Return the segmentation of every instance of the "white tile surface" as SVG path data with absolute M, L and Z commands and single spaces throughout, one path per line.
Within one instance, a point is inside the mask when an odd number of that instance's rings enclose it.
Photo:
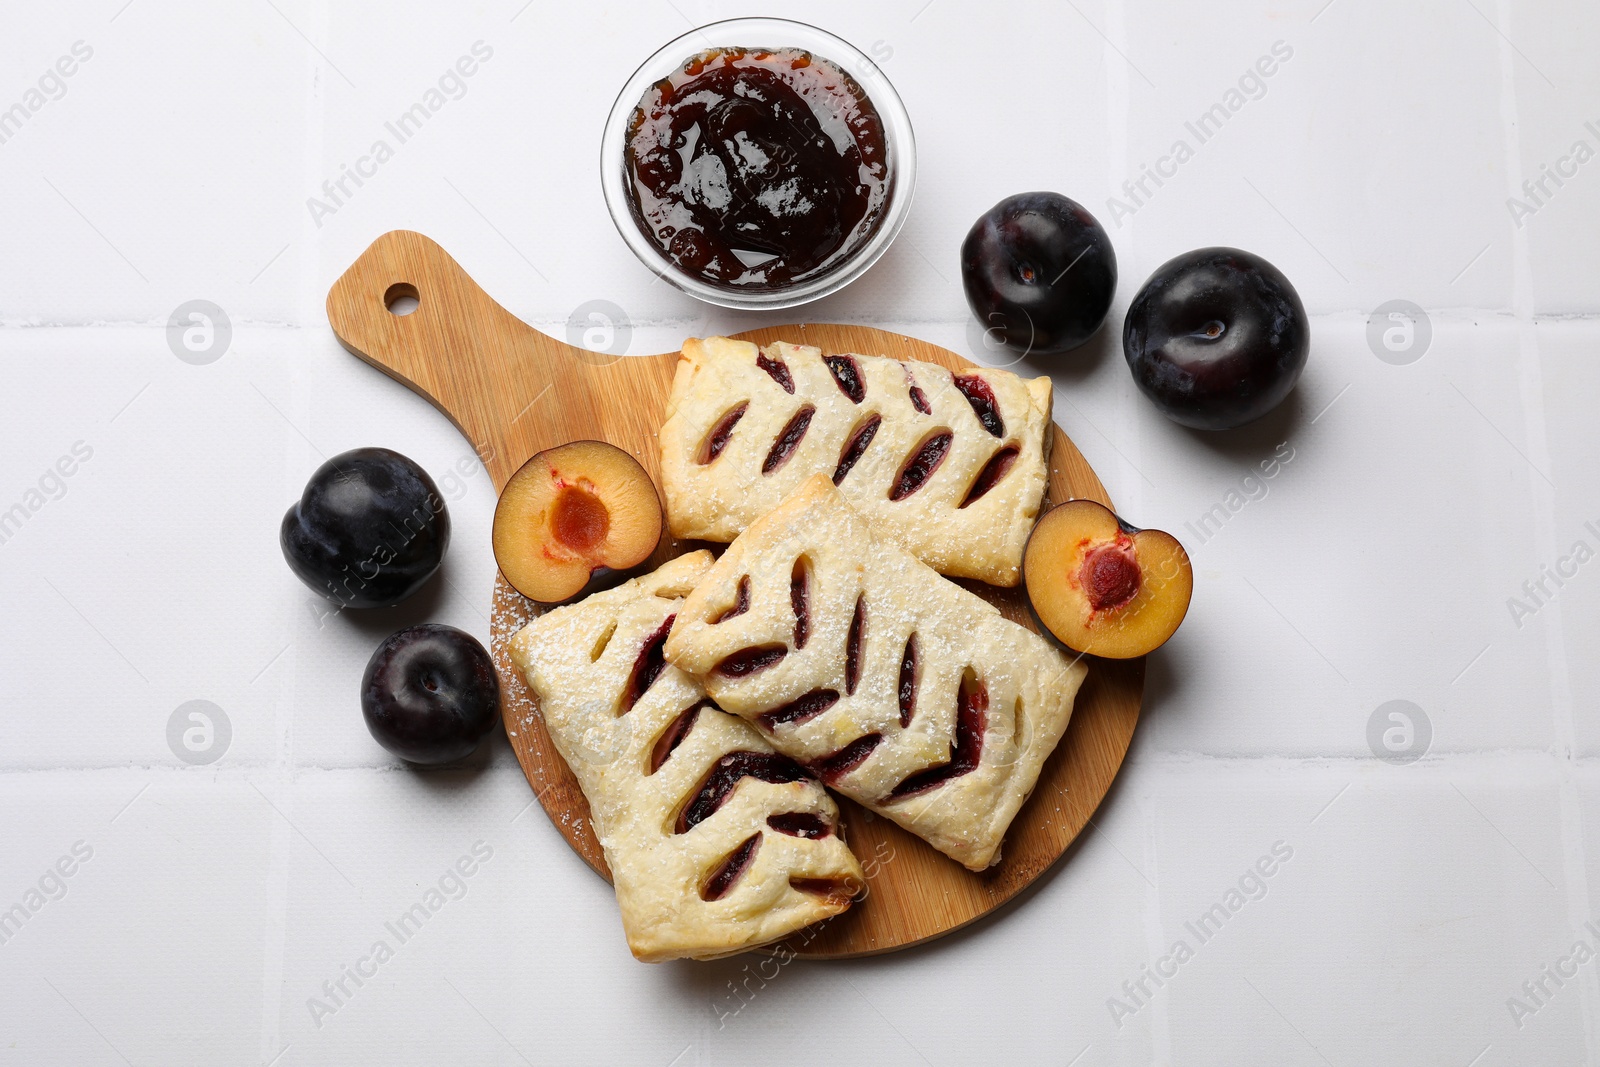
M 14 1063 L 688 1063 L 1457 1064 L 1600 1061 L 1600 961 L 1534 999 L 1523 989 L 1583 942 L 1600 951 L 1600 770 L 1600 561 L 1546 578 L 1580 543 L 1600 554 L 1596 419 L 1600 293 L 1600 16 L 1577 0 L 1409 7 L 1345 0 L 1193 7 L 1122 4 L 777 4 L 877 55 L 914 115 L 921 159 L 916 206 L 895 247 L 868 276 L 807 314 L 898 329 L 973 355 L 955 252 L 973 217 L 1006 194 L 1051 187 L 1079 199 L 1108 223 L 1122 267 L 1112 328 L 1076 355 L 1025 364 L 1056 379 L 1058 416 L 1129 518 L 1183 537 L 1197 568 L 1192 619 L 1150 663 L 1145 716 L 1119 782 L 1070 858 L 999 916 L 924 949 L 842 965 L 798 963 L 752 981 L 746 960 L 644 967 L 627 956 L 608 892 L 543 820 L 503 737 L 452 772 L 404 770 L 366 734 L 354 695 L 369 650 L 390 629 L 428 617 L 486 636 L 493 490 L 470 448 L 431 406 L 341 350 L 322 312 L 327 286 L 379 232 L 416 227 L 441 241 L 511 311 L 559 336 L 577 305 L 601 297 L 628 310 L 635 354 L 772 320 L 702 307 L 654 281 L 617 239 L 594 180 L 597 133 L 617 87 L 645 55 L 692 24 L 747 13 L 719 2 L 603 5 L 99 1 L 17 8 L 0 37 L 0 105 L 50 96 L 0 148 L 8 253 L 0 259 L 0 363 L 10 387 L 0 434 L 0 510 L 25 501 L 30 515 L 0 546 L 0 646 L 9 699 L 0 721 L 0 902 L 39 903 L 0 947 L 0 1050 Z M 1145 277 L 1173 253 L 1214 242 L 1258 250 L 1292 276 L 1314 318 L 1314 357 L 1291 402 L 1257 425 L 1222 437 L 1180 430 L 1146 404 L 1124 370 L 1115 323 Z M 366 443 L 403 450 L 440 478 L 456 528 L 443 579 L 405 607 L 361 618 L 327 614 L 284 568 L 275 542 L 280 515 L 322 457 Z M 307 206 L 476 43 L 491 53 L 438 114 L 330 214 Z M 403 911 L 478 843 L 492 851 L 460 893 L 329 1013 L 312 1007 Z M 1167 181 L 1124 214 L 1110 205 L 1280 40 L 1292 52 Z M 163 328 L 176 306 L 196 298 L 222 306 L 234 330 L 222 359 L 197 367 L 174 359 Z M 1432 345 L 1410 366 L 1381 363 L 1367 345 L 1368 312 L 1399 297 L 1428 309 Z M 198 698 L 223 708 L 233 737 L 215 765 L 182 766 L 165 743 L 173 709 Z M 1397 698 L 1422 708 L 1432 743 L 1411 766 L 1375 760 L 1368 720 Z M 1294 854 L 1203 944 L 1187 928 L 1279 841 Z M 1508 203 L 1582 141 L 1597 153 L 1519 218 Z M 1187 938 L 1194 956 L 1136 1005 L 1125 989 Z M 93 53 L 60 82 L 38 80 L 80 41 Z

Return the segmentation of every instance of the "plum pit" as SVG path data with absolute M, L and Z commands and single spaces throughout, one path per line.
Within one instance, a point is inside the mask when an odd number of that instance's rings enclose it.
M 648 474 L 635 458 L 616 446 L 600 441 L 575 441 L 537 453 L 512 475 L 502 492 L 495 513 L 492 536 L 496 561 L 507 582 L 528 599 L 547 604 L 561 603 L 622 581 L 643 569 L 659 541 L 665 524 L 658 497 Z
M 1173 635 L 1187 612 L 1192 592 L 1192 570 L 1184 547 L 1168 533 L 1131 527 L 1094 500 L 1076 499 L 1062 503 L 1047 513 L 1034 529 L 1025 552 L 1023 571 L 1030 603 L 1041 624 L 1062 643 L 1077 652 L 1118 659 L 1139 657 L 1157 648 Z
M 1138 592 L 1141 582 L 1141 574 L 1132 541 L 1097 546 L 1088 552 L 1080 569 L 1079 579 L 1093 611 L 1116 610 L 1131 602 Z
M 589 555 L 604 541 L 610 526 L 610 512 L 589 486 L 580 484 L 563 486 L 557 492 L 551 521 L 552 533 L 557 541 L 581 555 Z

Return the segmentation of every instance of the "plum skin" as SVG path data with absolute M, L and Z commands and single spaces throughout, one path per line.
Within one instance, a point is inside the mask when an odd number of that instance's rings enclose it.
M 1066 352 L 1085 343 L 1102 325 L 1114 297 L 1117 280 L 1116 257 L 1109 237 L 1090 211 L 1065 196 L 1047 191 L 1009 196 L 978 218 L 961 246 L 962 283 L 969 306 L 979 321 L 1012 348 L 1045 353 Z
M 361 706 L 366 723 L 374 738 L 387 750 L 412 764 L 429 765 L 447 764 L 471 754 L 493 728 L 499 713 L 499 680 L 490 656 L 476 639 L 455 627 L 429 623 L 406 628 L 391 635 L 377 648 L 366 667 L 361 684 Z
M 395 606 L 417 592 L 437 570 L 448 546 L 451 524 L 444 501 L 429 474 L 408 457 L 385 448 L 357 448 L 330 458 L 313 473 L 300 498 L 286 513 L 280 527 L 280 546 L 291 570 L 312 590 L 339 606 L 365 609 Z
M 1231 429 L 1262 417 L 1283 401 L 1297 384 L 1309 356 L 1310 329 L 1305 309 L 1292 284 L 1273 264 L 1251 253 L 1223 246 L 1194 250 L 1169 260 L 1154 272 L 1130 304 L 1123 328 L 1124 355 L 1138 387 L 1168 418 L 1194 429 Z

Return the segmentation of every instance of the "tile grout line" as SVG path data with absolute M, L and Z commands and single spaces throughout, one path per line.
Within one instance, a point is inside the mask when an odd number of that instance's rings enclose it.
M 293 867 L 294 832 L 285 819 L 270 818 L 266 913 L 263 917 L 261 1032 L 261 1059 L 281 1057 L 285 1048 L 285 991 Z M 296 687 L 299 664 L 298 650 L 293 647 L 294 617 L 286 611 L 288 650 L 283 654 L 281 672 L 272 700 L 275 743 L 271 764 L 265 773 L 269 790 L 275 781 L 285 783 L 292 792 L 295 776 L 293 732 Z M 317 188 L 326 142 L 326 74 L 317 61 L 306 61 L 306 89 L 304 97 L 303 180 L 308 188 Z M 310 311 L 309 322 L 316 323 L 322 302 L 319 296 L 318 242 L 303 220 L 298 231 L 299 245 L 279 269 L 297 268 L 298 278 L 292 288 L 300 315 Z M 297 413 L 309 403 L 303 383 L 304 361 L 289 361 L 284 374 L 287 389 L 286 408 Z M 298 487 L 307 473 L 307 449 L 290 447 L 284 454 L 285 487 Z M 324 1 L 313 5 L 308 30 L 316 39 L 327 41 L 328 7 Z M 280 802 L 292 809 L 293 796 L 280 794 Z
M 1125 61 L 1127 46 L 1126 12 L 1123 0 L 1106 0 L 1103 12 L 1107 45 L 1118 52 L 1118 58 L 1105 55 L 1107 104 L 1109 190 L 1115 190 L 1137 169 L 1132 150 L 1132 78 L 1129 61 Z M 1143 460 L 1141 425 L 1145 425 L 1134 408 L 1143 400 L 1127 379 L 1120 379 L 1113 394 L 1116 411 L 1122 422 L 1133 428 L 1133 440 L 1127 447 Z M 1148 479 L 1132 458 L 1122 457 L 1138 478 L 1122 479 L 1106 489 L 1121 508 L 1130 513 L 1141 513 L 1145 502 L 1144 488 Z M 1137 236 L 1137 216 L 1127 218 L 1127 241 L 1134 242 Z M 1071 400 L 1064 393 L 1061 398 L 1071 406 Z M 1120 457 L 1121 453 L 1116 444 L 1110 446 Z
M 308 299 L 315 311 L 303 321 L 244 318 L 233 320 L 235 336 L 252 331 L 290 331 L 306 337 L 306 331 L 320 331 L 326 327 L 326 315 L 320 310 L 326 293 L 319 289 L 314 247 L 300 253 L 301 273 L 308 278 L 296 299 Z M 54 331 L 166 331 L 166 321 L 100 320 L 45 322 L 0 319 L 0 337 L 18 338 Z M 865 314 L 852 317 L 853 323 L 930 340 L 929 331 L 958 331 L 974 320 L 970 317 L 905 318 L 897 316 L 872 317 Z M 1474 328 L 1485 321 L 1513 323 L 1517 316 L 1516 308 L 1483 306 L 1443 305 L 1426 308 L 1437 330 L 1441 323 L 1464 328 Z M 660 330 L 683 336 L 734 331 L 743 327 L 731 320 L 712 319 L 713 312 L 692 318 L 637 319 L 633 324 L 636 330 Z M 1575 310 L 1558 308 L 1528 312 L 1535 323 L 1555 325 L 1600 326 L 1600 309 Z M 1347 308 L 1307 311 L 1312 324 L 1364 322 L 1370 312 Z M 565 318 L 547 317 L 543 311 L 532 311 L 519 319 L 527 325 L 556 337 L 567 325 Z M 1352 350 L 1366 351 L 1359 343 Z M 706 324 L 716 321 L 715 330 Z
M 1123 422 L 1131 431 L 1126 437 L 1126 448 L 1132 453 L 1127 463 L 1139 476 L 1137 481 L 1129 477 L 1113 499 L 1122 499 L 1122 506 L 1137 515 L 1146 514 L 1146 505 L 1155 486 L 1144 472 L 1149 465 L 1144 455 L 1149 419 L 1143 418 L 1147 404 L 1143 394 L 1134 386 L 1132 374 L 1117 374 L 1117 407 Z M 1111 63 L 1107 57 L 1107 64 L 1117 67 L 1117 92 L 1122 113 L 1122 128 L 1117 135 L 1124 175 L 1138 173 L 1139 161 L 1133 156 L 1133 77 L 1127 73 L 1134 61 Z M 1128 11 L 1124 0 L 1106 0 L 1106 29 L 1121 54 L 1134 48 L 1128 40 Z M 1158 1044 L 1167 1060 L 1172 1058 L 1164 1005 L 1158 1020 L 1162 1037 Z M 1138 239 L 1139 218 L 1129 218 L 1128 223 L 1128 239 Z M 1116 348 L 1122 347 L 1118 333 L 1113 333 Z M 1117 189 L 1118 181 L 1112 181 L 1112 189 Z M 1150 78 L 1139 75 L 1147 84 Z
M 1546 655 L 1550 676 L 1553 728 L 1563 749 L 1553 769 L 1558 793 L 1558 830 L 1562 851 L 1564 914 L 1571 930 L 1580 929 L 1588 916 L 1589 892 L 1582 811 L 1575 777 L 1576 733 L 1568 670 L 1567 627 L 1559 600 L 1549 605 L 1554 614 Z M 1552 472 L 1541 369 L 1534 279 L 1527 230 L 1511 227 L 1513 271 L 1511 300 L 1517 331 L 1517 366 L 1524 443 L 1537 470 Z M 1506 157 L 1506 178 L 1509 196 L 1520 192 L 1523 168 L 1514 49 L 1509 40 L 1512 0 L 1495 0 L 1495 14 L 1501 82 L 1500 109 Z M 1545 476 L 1541 482 L 1530 479 L 1529 488 L 1535 503 L 1536 538 L 1542 558 L 1554 558 L 1557 535 L 1557 505 L 1555 483 Z M 1586 994 L 1580 998 L 1585 1044 L 1585 1063 L 1600 1063 L 1600 1023 L 1595 1006 L 1600 990 L 1600 976 L 1587 972 L 1579 977 Z
M 1116 189 L 1133 167 L 1131 151 L 1131 77 L 1128 64 L 1105 54 L 1108 189 Z M 1141 830 L 1146 888 L 1142 891 L 1144 936 L 1141 950 L 1153 960 L 1164 954 L 1159 868 L 1159 841 L 1158 806 L 1153 797 L 1141 797 L 1136 805 Z M 1149 1027 L 1152 1062 L 1163 1063 L 1172 1061 L 1171 1028 L 1166 995 L 1158 995 L 1151 1007 Z M 1106 0 L 1103 13 L 1107 46 L 1120 52 L 1126 52 L 1126 14 L 1123 0 Z M 1145 477 L 1131 459 L 1123 459 L 1138 475 L 1107 487 L 1122 507 L 1136 513 L 1142 508 Z M 1129 388 L 1120 388 L 1115 392 L 1116 404 L 1126 423 L 1135 427 L 1135 440 L 1129 447 L 1142 457 L 1142 436 L 1136 430 L 1142 424 L 1130 407 L 1142 400 Z M 1132 242 L 1136 237 L 1137 218 L 1128 218 L 1127 241 Z

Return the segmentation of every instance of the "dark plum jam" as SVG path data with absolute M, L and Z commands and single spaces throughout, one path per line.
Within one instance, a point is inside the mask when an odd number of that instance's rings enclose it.
M 892 184 L 881 117 L 857 81 L 831 61 L 799 49 L 715 48 L 695 55 L 647 90 L 629 121 L 624 159 L 631 212 L 642 232 L 681 270 L 714 286 L 732 290 L 779 289 L 822 276 L 844 263 L 880 226 Z

